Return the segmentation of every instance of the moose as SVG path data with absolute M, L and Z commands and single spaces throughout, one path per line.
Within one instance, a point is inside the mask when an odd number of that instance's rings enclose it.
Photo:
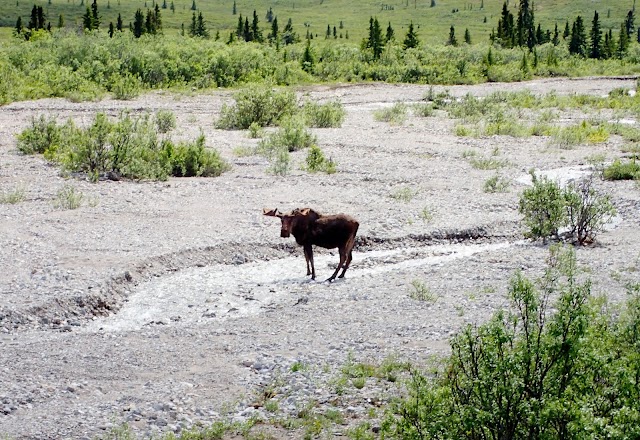
M 307 276 L 311 275 L 312 280 L 315 280 L 315 272 L 312 245 L 323 247 L 329 249 L 338 248 L 340 257 L 339 263 L 333 274 L 326 281 L 331 282 L 335 279 L 338 272 L 342 268 L 339 278 L 343 278 L 352 260 L 352 253 L 359 224 L 355 219 L 345 214 L 329 215 L 323 215 L 310 208 L 297 208 L 286 214 L 280 213 L 277 209 L 263 209 L 263 215 L 281 218 L 281 237 L 288 238 L 292 233 L 297 243 L 303 247 L 307 268 Z

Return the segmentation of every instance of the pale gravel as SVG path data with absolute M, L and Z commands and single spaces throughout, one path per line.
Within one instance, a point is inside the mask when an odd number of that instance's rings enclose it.
M 336 427 L 336 435 L 359 422 L 393 392 L 389 384 L 370 380 L 362 391 L 349 386 L 345 394 L 336 394 L 335 380 L 348 360 L 378 363 L 390 356 L 424 365 L 435 355 L 447 354 L 449 337 L 467 323 L 484 323 L 496 309 L 507 305 L 506 288 L 517 269 L 533 278 L 541 274 L 548 246 L 523 241 L 516 204 L 530 167 L 561 177 L 585 168 L 589 156 L 602 153 L 608 161 L 621 156 L 621 140 L 613 136 L 606 144 L 559 151 L 542 138 L 515 139 L 510 137 L 462 138 L 452 135 L 453 122 L 440 113 L 428 118 L 411 117 L 399 127 L 374 120 L 373 111 L 397 102 L 419 102 L 429 92 L 429 86 L 368 84 L 300 88 L 299 97 L 323 102 L 339 100 L 348 114 L 341 129 L 314 129 L 320 147 L 339 164 L 337 175 L 309 174 L 299 169 L 306 152 L 293 153 L 294 170 L 286 179 L 267 174 L 268 163 L 258 157 L 236 158 L 234 147 L 256 145 L 244 132 L 213 129 L 223 103 L 232 103 L 230 91 L 185 96 L 157 92 L 129 101 L 73 103 L 55 98 L 0 106 L 0 193 L 24 187 L 27 200 L 15 205 L 0 204 L 0 436 L 19 439 L 93 438 L 126 421 L 140 438 L 221 420 L 244 420 L 252 416 L 272 416 L 256 403 L 264 386 L 275 385 L 281 412 L 293 418 L 308 401 L 318 401 L 318 412 L 334 406 L 344 413 L 348 424 Z M 167 182 L 92 182 L 64 178 L 41 157 L 26 157 L 16 153 L 16 136 L 40 113 L 87 124 L 99 110 L 113 116 L 126 109 L 139 113 L 172 110 L 179 120 L 173 139 L 191 139 L 204 132 L 208 146 L 218 149 L 234 168 L 219 178 L 171 179 Z M 577 249 L 578 260 L 595 282 L 594 291 L 618 302 L 624 300 L 626 282 L 639 282 L 640 256 L 639 236 L 640 191 L 634 182 L 597 182 L 599 189 L 611 193 L 620 215 L 594 246 Z M 307 281 L 301 249 L 280 237 L 278 220 L 261 216 L 263 206 L 285 210 L 308 206 L 327 213 L 344 212 L 359 218 L 361 238 L 345 280 L 324 284 L 338 258 L 335 252 L 318 251 L 318 282 Z M 525 83 L 443 87 L 455 96 L 528 88 L 535 93 L 584 93 L 603 95 L 617 87 L 636 88 L 633 78 L 544 79 Z M 462 156 L 467 149 L 489 157 L 496 148 L 511 165 L 500 172 L 512 182 L 509 193 L 483 193 L 484 181 L 495 173 L 473 169 Z M 56 210 L 52 204 L 58 190 L 69 182 L 84 194 L 84 205 L 76 210 Z M 413 280 L 421 280 L 438 299 L 432 303 L 410 298 Z M 407 203 L 390 196 L 404 187 L 416 193 Z M 301 432 L 274 432 L 284 438 L 300 437 Z M 295 361 L 305 365 L 304 371 L 292 372 Z M 426 209 L 433 217 L 425 222 L 420 214 Z M 584 117 L 573 111 L 567 117 Z

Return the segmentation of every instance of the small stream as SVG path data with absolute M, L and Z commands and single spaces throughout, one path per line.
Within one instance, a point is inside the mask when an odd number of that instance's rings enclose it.
M 214 319 L 234 318 L 258 314 L 262 310 L 275 307 L 289 299 L 293 289 L 323 283 L 332 273 L 338 261 L 337 252 L 332 255 L 328 253 L 316 253 L 314 257 L 317 279 L 313 282 L 306 275 L 305 261 L 302 255 L 269 261 L 259 261 L 236 265 L 222 264 L 184 269 L 140 284 L 116 314 L 96 320 L 87 325 L 86 331 L 106 330 L 133 330 L 142 328 L 147 325 L 171 325 L 177 323 L 192 323 Z M 479 253 L 496 251 L 525 243 L 521 242 L 511 243 L 506 242 L 491 244 L 468 244 L 464 243 L 353 253 L 353 262 L 346 275 L 347 281 L 337 280 L 336 284 L 364 277 L 374 277 L 390 272 L 400 272 L 426 266 L 437 266 L 455 260 L 467 258 Z

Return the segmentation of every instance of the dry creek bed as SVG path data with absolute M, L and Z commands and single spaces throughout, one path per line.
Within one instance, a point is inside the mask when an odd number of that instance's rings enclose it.
M 411 116 L 400 126 L 374 120 L 373 111 L 398 102 L 418 103 L 429 90 L 429 86 L 368 84 L 300 88 L 300 99 L 342 102 L 348 114 L 341 129 L 314 129 L 323 152 L 338 163 L 338 174 L 309 174 L 300 169 L 306 152 L 293 153 L 294 170 L 286 179 L 268 174 L 266 161 L 258 156 L 236 157 L 234 148 L 256 145 L 244 132 L 213 129 L 223 103 L 232 103 L 230 91 L 188 96 L 157 92 L 129 101 L 74 103 L 55 98 L 0 106 L 0 193 L 24 188 L 26 200 L 14 205 L 0 204 L 0 437 L 24 439 L 95 438 L 126 422 L 140 439 L 222 420 L 240 421 L 273 415 L 258 403 L 266 388 L 274 390 L 278 416 L 294 418 L 311 401 L 318 413 L 333 408 L 344 415 L 344 425 L 336 425 L 326 435 L 337 435 L 374 415 L 394 391 L 394 385 L 370 378 L 361 390 L 348 384 L 338 393 L 341 368 L 349 362 L 379 363 L 390 357 L 423 365 L 448 351 L 448 339 L 466 323 L 484 323 L 496 309 L 507 305 L 506 288 L 516 269 L 535 279 L 543 269 L 548 246 L 524 241 L 516 205 L 531 167 L 563 180 L 590 173 L 587 157 L 600 154 L 610 161 L 621 156 L 622 140 L 614 136 L 606 143 L 563 150 L 549 145 L 547 138 L 457 137 L 451 133 L 455 123 L 441 112 L 427 118 Z M 25 157 L 16 152 L 16 136 L 41 114 L 88 124 L 99 111 L 115 117 L 125 108 L 137 113 L 172 110 L 178 119 L 174 139 L 194 139 L 200 132 L 234 167 L 219 178 L 170 179 L 166 182 L 105 181 L 94 184 L 78 179 L 67 180 L 41 157 Z M 613 302 L 625 300 L 625 282 L 639 282 L 640 256 L 640 191 L 634 182 L 597 182 L 598 188 L 611 194 L 619 214 L 595 246 L 577 249 L 577 260 L 594 282 L 594 293 L 606 294 Z M 325 213 L 346 212 L 360 220 L 359 240 L 346 278 L 330 284 L 319 281 L 329 276 L 338 258 L 335 252 L 317 250 L 317 283 L 305 277 L 304 257 L 292 240 L 279 239 L 279 220 L 260 215 L 264 207 L 286 210 L 307 205 Z M 544 79 L 524 83 L 445 87 L 453 96 L 484 95 L 501 90 L 605 95 L 617 87 L 635 88 L 635 78 Z M 511 183 L 508 193 L 484 193 L 484 182 L 496 172 L 474 169 L 462 154 L 472 149 L 481 158 L 497 153 L 510 164 L 498 172 Z M 52 203 L 61 187 L 71 184 L 84 194 L 84 203 L 78 210 L 57 210 Z M 438 299 L 424 302 L 410 297 L 414 280 L 423 284 Z M 287 438 L 302 436 L 301 431 L 276 431 L 272 435 Z M 586 117 L 578 112 L 566 112 L 566 121 Z

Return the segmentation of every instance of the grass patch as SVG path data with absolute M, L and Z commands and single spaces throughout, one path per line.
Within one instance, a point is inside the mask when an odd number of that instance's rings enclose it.
M 397 189 L 388 195 L 394 199 L 406 203 L 410 202 L 418 193 L 417 190 L 413 190 L 412 188 L 406 186 Z
M 510 184 L 509 180 L 500 176 L 500 175 L 496 174 L 485 181 L 483 186 L 484 192 L 489 193 L 501 193 L 508 192 L 508 187 L 509 189 Z
M 346 113 L 343 106 L 340 102 L 331 102 L 323 104 L 307 101 L 303 107 L 303 112 L 306 123 L 309 127 L 324 128 L 338 128 L 342 126 Z
M 430 290 L 423 281 L 416 279 L 411 282 L 411 287 L 409 293 L 409 297 L 415 300 L 420 301 L 431 303 L 436 303 L 438 296 Z
M 640 164 L 633 160 L 624 162 L 618 159 L 610 165 L 604 168 L 603 173 L 603 177 L 607 180 L 627 180 L 640 179 Z
M 53 204 L 56 209 L 65 210 L 71 210 L 78 209 L 81 205 L 84 197 L 83 193 L 77 190 L 73 185 L 69 184 L 65 184 L 57 193 L 55 198 Z
M 476 157 L 472 157 L 469 161 L 473 168 L 481 170 L 496 170 L 508 166 L 508 161 L 494 158 L 494 157 L 489 158 L 479 157 L 481 158 Z
M 0 194 L 0 204 L 17 204 L 25 200 L 26 194 L 24 187 L 20 186 L 12 190 L 3 190 Z
M 405 121 L 407 117 L 408 113 L 408 106 L 403 103 L 397 103 L 390 107 L 374 111 L 374 120 L 381 122 L 387 122 L 393 125 L 402 125 Z

